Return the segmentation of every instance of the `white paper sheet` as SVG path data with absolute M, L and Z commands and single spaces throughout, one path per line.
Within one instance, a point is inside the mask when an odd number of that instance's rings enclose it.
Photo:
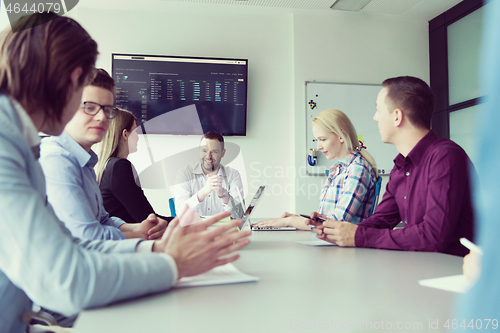
M 466 293 L 472 285 L 465 277 L 464 275 L 455 275 L 453 276 L 444 277 L 438 278 L 428 279 L 417 281 L 420 285 L 433 288 L 440 289 L 457 293 Z
M 228 284 L 250 282 L 254 282 L 259 280 L 259 278 L 243 273 L 236 268 L 233 264 L 230 263 L 225 265 L 217 267 L 205 273 L 198 275 L 190 277 L 185 277 L 180 279 L 174 287 L 175 288 L 187 287 L 204 286 L 213 285 Z
M 303 241 L 295 241 L 295 243 L 311 246 L 337 246 L 339 245 L 335 244 L 318 239 L 317 240 Z

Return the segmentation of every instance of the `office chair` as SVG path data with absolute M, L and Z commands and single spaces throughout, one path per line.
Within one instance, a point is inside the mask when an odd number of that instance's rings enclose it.
M 171 198 L 169 198 L 169 204 L 171 215 L 172 217 L 176 217 L 175 202 L 173 197 Z
M 372 202 L 372 206 L 370 210 L 369 216 L 371 216 L 373 213 L 378 203 L 380 192 L 382 180 L 382 177 L 380 176 L 379 175 L 376 183 L 375 186 L 375 194 Z
M 73 332 L 73 328 L 59 326 L 57 322 L 51 314 L 45 311 L 38 306 L 33 306 L 33 310 L 30 312 L 24 312 L 22 315 L 22 320 L 29 324 L 27 331 L 31 333 L 69 333 Z M 32 322 L 33 319 L 36 322 Z M 43 322 L 45 324 L 39 324 Z

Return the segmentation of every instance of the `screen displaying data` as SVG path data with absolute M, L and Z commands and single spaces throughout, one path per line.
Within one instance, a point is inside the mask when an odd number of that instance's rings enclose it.
M 246 135 L 247 93 L 247 83 L 248 63 L 247 59 L 224 59 L 124 54 L 112 54 L 112 71 L 116 86 L 116 106 L 133 112 L 137 118 L 138 123 L 149 124 L 149 134 L 200 134 L 210 131 L 216 131 L 224 135 Z

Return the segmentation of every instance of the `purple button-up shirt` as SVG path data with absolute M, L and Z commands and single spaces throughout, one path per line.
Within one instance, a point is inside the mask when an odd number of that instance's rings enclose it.
M 470 161 L 464 150 L 452 141 L 447 139 L 438 139 L 431 130 L 410 152 L 406 158 L 400 154 L 394 159 L 395 165 L 393 169 L 382 201 L 378 206 L 374 215 L 360 223 L 355 235 L 355 242 L 357 247 L 415 251 L 439 252 L 462 256 L 466 255 L 469 251 L 459 243 L 459 238 L 465 237 L 473 241 L 474 219 L 470 193 L 469 170 Z M 404 228 L 392 230 L 401 220 Z

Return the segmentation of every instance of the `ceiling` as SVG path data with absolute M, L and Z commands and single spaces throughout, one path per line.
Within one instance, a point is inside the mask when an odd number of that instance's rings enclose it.
M 463 0 L 373 0 L 357 13 L 364 14 L 370 14 L 387 15 L 424 20 L 428 21 L 462 1 Z M 158 0 L 162 2 L 193 3 L 198 3 L 218 5 L 237 5 L 242 6 L 283 8 L 292 9 L 302 9 L 328 11 L 332 12 L 337 11 L 330 8 L 336 0 Z

